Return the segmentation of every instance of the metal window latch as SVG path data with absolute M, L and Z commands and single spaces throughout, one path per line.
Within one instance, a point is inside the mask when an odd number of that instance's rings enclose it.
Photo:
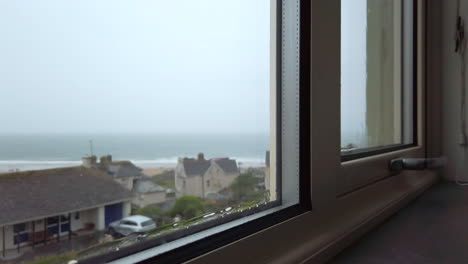
M 464 21 L 462 17 L 458 16 L 457 19 L 456 25 L 455 42 L 455 52 L 460 53 L 462 53 L 464 50 L 465 38 L 465 34 Z
M 394 159 L 390 161 L 389 167 L 390 171 L 394 173 L 398 173 L 404 170 L 417 170 L 432 169 L 436 169 L 444 167 L 446 163 L 446 158 L 428 158 L 430 159 L 422 158 L 397 158 L 399 159 Z

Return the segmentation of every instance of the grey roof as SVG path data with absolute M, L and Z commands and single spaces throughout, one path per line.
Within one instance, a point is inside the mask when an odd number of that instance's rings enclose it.
M 236 161 L 228 158 L 220 158 L 208 160 L 204 160 L 184 158 L 183 163 L 186 175 L 191 176 L 201 175 L 205 174 L 213 162 L 217 164 L 225 173 L 238 173 L 238 167 Z
M 113 162 L 110 166 L 109 164 L 108 172 L 114 177 L 118 178 L 133 177 L 137 177 L 142 176 L 142 169 L 136 166 L 132 163 L 129 161 L 124 161 L 120 162 Z
M 13 223 L 76 211 L 119 202 L 132 200 L 133 194 L 117 183 L 107 174 L 97 169 L 90 169 L 82 167 L 67 168 L 11 173 L 0 175 L 0 213 L 0 225 Z
M 213 161 L 217 163 L 225 173 L 237 173 L 238 171 L 238 167 L 236 161 L 231 159 L 225 158 L 221 158 L 223 159 L 216 159 Z
M 204 160 L 188 159 L 187 158 L 183 160 L 183 163 L 186 175 L 188 176 L 203 175 L 207 171 L 211 164 L 212 163 L 208 160 Z
M 159 185 L 154 183 L 151 179 L 147 178 L 144 178 L 137 180 L 134 187 L 134 191 L 138 193 L 147 193 L 160 192 L 164 192 L 167 190 L 166 189 Z

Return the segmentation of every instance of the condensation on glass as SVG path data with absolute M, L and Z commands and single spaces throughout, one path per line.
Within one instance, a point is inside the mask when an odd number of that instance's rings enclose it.
M 344 154 L 348 151 L 360 149 L 410 144 L 413 143 L 413 62 L 413 11 L 412 1 L 390 0 L 341 0 L 341 9 L 341 147 Z

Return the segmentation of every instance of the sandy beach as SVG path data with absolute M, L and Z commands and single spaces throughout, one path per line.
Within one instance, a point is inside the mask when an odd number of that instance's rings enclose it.
M 0 161 L 0 173 L 8 173 L 10 172 L 21 171 L 42 170 L 55 168 L 74 167 L 82 165 L 81 161 Z M 144 174 L 148 176 L 154 176 L 175 169 L 177 165 L 176 163 L 163 163 L 143 161 L 132 161 L 136 166 L 142 169 Z M 242 172 L 248 168 L 263 168 L 262 164 L 254 163 L 248 163 L 245 162 L 240 166 Z
M 161 174 L 167 171 L 171 170 L 173 169 L 169 168 L 160 167 L 158 168 L 149 168 L 143 169 L 143 173 L 147 176 L 151 176 L 150 177 Z

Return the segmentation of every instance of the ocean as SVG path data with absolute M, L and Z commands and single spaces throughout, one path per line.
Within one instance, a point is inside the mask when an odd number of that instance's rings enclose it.
M 175 167 L 178 157 L 196 157 L 198 153 L 203 152 L 206 158 L 231 157 L 245 166 L 263 166 L 265 162 L 265 154 L 269 147 L 269 136 L 265 134 L 139 134 L 100 134 L 96 135 L 86 134 L 43 134 L 25 135 L 0 135 L 0 172 L 19 170 L 20 171 L 74 166 L 81 165 L 81 157 L 91 154 L 91 140 L 93 155 L 100 156 L 109 154 L 113 156 L 113 160 L 129 160 L 142 168 Z

